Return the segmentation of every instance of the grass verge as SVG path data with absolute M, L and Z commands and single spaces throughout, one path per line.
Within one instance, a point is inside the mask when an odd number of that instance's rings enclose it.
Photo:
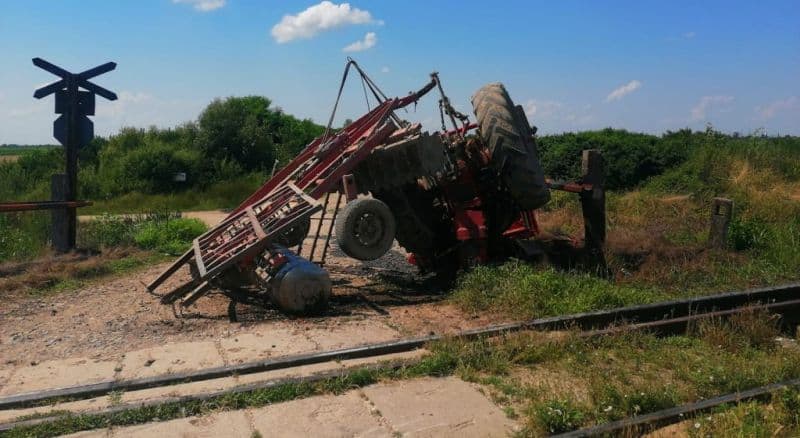
M 43 257 L 31 262 L 0 265 L 0 293 L 4 293 L 6 297 L 21 294 L 29 296 L 38 296 L 69 291 L 81 288 L 100 278 L 131 273 L 144 267 L 169 260 L 172 257 L 160 253 L 129 248 L 108 250 L 101 254 L 83 256 L 79 254 Z

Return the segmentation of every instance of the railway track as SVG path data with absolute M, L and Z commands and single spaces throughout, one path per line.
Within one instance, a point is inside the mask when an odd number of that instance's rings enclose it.
M 379 360 L 383 356 L 420 349 L 429 343 L 447 338 L 467 340 L 485 337 L 492 337 L 523 330 L 545 330 L 580 329 L 582 336 L 596 336 L 634 330 L 646 330 L 661 334 L 683 333 L 692 323 L 709 318 L 725 318 L 740 312 L 760 310 L 780 315 L 786 325 L 800 323 L 800 283 L 781 286 L 749 290 L 592 312 L 552 317 L 485 327 L 448 335 L 435 335 L 404 339 L 336 350 L 295 355 L 273 359 L 131 380 L 111 380 L 97 383 L 19 394 L 0 398 L 0 410 L 4 410 L 46 405 L 53 401 L 64 402 L 99 397 L 115 392 L 139 390 L 275 370 L 283 370 L 301 366 L 349 359 L 372 358 Z M 180 397 L 178 401 L 185 399 L 200 400 L 227 392 L 245 392 L 287 381 L 280 379 L 242 387 L 235 387 L 226 390 Z M 58 420 L 58 415 L 22 422 L 0 424 L 0 432 L 19 426 Z M 124 405 L 111 408 L 114 412 L 141 407 L 141 402 L 130 406 Z M 300 378 L 305 380 L 331 377 L 324 375 Z M 177 401 L 170 399 L 161 399 L 152 403 L 168 403 Z
M 735 393 L 731 393 L 697 402 L 682 405 L 634 417 L 624 419 L 557 435 L 553 438 L 580 438 L 600 436 L 611 436 L 628 435 L 633 436 L 646 430 L 668 425 L 689 419 L 699 414 L 711 411 L 715 408 L 727 404 L 755 400 L 762 400 L 767 399 L 773 394 L 783 389 L 800 387 L 800 379 L 793 379 L 787 381 L 770 384 Z

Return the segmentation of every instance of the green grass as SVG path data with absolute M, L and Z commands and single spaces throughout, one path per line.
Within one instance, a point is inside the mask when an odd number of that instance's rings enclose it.
M 36 212 L 6 213 L 0 214 L 0 262 L 8 260 L 28 260 L 38 257 L 44 252 L 50 233 L 50 212 Z
M 569 336 L 556 339 L 534 334 L 511 335 L 501 342 L 455 342 L 433 347 L 433 352 L 458 358 L 454 373 L 465 379 L 489 386 L 492 398 L 503 407 L 520 413 L 525 429 L 523 435 L 533 436 L 570 430 L 661 410 L 681 404 L 781 381 L 800 377 L 800 350 L 777 347 L 773 340 L 778 332 L 764 315 L 746 315 L 725 323 L 717 321 L 703 324 L 687 335 L 662 338 L 643 333 L 588 339 Z
M 203 222 L 197 219 L 173 219 L 163 223 L 151 222 L 142 224 L 135 233 L 134 240 L 137 246 L 144 249 L 152 250 L 171 255 L 179 255 L 186 251 L 194 238 L 202 234 L 206 231 L 207 227 Z
M 107 199 L 94 200 L 94 205 L 80 209 L 80 214 L 87 215 L 114 214 L 145 213 L 152 211 L 199 211 L 235 208 L 262 184 L 266 178 L 262 175 L 253 173 L 230 180 L 217 183 L 204 190 L 188 190 L 167 194 L 146 194 L 134 192 Z
M 187 250 L 193 239 L 206 231 L 207 227 L 203 222 L 197 219 L 178 218 L 173 214 L 152 214 L 133 217 L 125 217 L 105 215 L 95 220 L 82 224 L 80 246 L 84 248 L 100 249 L 119 247 L 136 247 L 147 250 L 151 250 L 170 255 L 178 255 Z
M 726 436 L 766 438 L 777 437 L 794 437 L 800 435 L 800 392 L 796 389 L 784 389 L 772 395 L 766 403 L 754 401 L 743 403 L 733 406 L 724 406 L 707 415 L 702 415 L 692 420 L 688 429 L 690 437 L 707 437 Z
M 53 149 L 59 148 L 61 146 L 53 145 L 22 146 L 12 145 L 2 145 L 0 148 L 0 156 L 16 156 L 37 151 L 47 151 Z
M 510 262 L 498 267 L 482 266 L 476 268 L 461 278 L 451 296 L 452 300 L 466 310 L 472 312 L 490 310 L 517 318 L 530 318 L 581 312 L 598 309 L 618 307 L 638 303 L 654 302 L 669 297 L 655 288 L 640 287 L 610 282 L 588 274 L 559 272 L 552 268 L 543 269 L 520 262 Z

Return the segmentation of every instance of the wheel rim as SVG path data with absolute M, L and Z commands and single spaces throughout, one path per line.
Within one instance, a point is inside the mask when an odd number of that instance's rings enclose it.
M 359 242 L 364 246 L 372 246 L 376 244 L 381 240 L 383 233 L 383 223 L 377 215 L 370 213 L 363 213 L 358 219 L 355 225 L 355 234 Z

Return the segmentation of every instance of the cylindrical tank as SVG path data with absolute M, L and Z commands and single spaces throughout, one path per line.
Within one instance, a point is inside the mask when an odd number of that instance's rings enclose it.
M 273 304 L 281 310 L 290 313 L 310 313 L 319 312 L 327 308 L 328 302 L 331 292 L 332 284 L 328 273 L 319 266 L 297 255 L 284 247 L 278 250 L 282 256 L 286 258 L 286 262 L 277 271 L 267 283 L 270 290 L 270 298 Z

